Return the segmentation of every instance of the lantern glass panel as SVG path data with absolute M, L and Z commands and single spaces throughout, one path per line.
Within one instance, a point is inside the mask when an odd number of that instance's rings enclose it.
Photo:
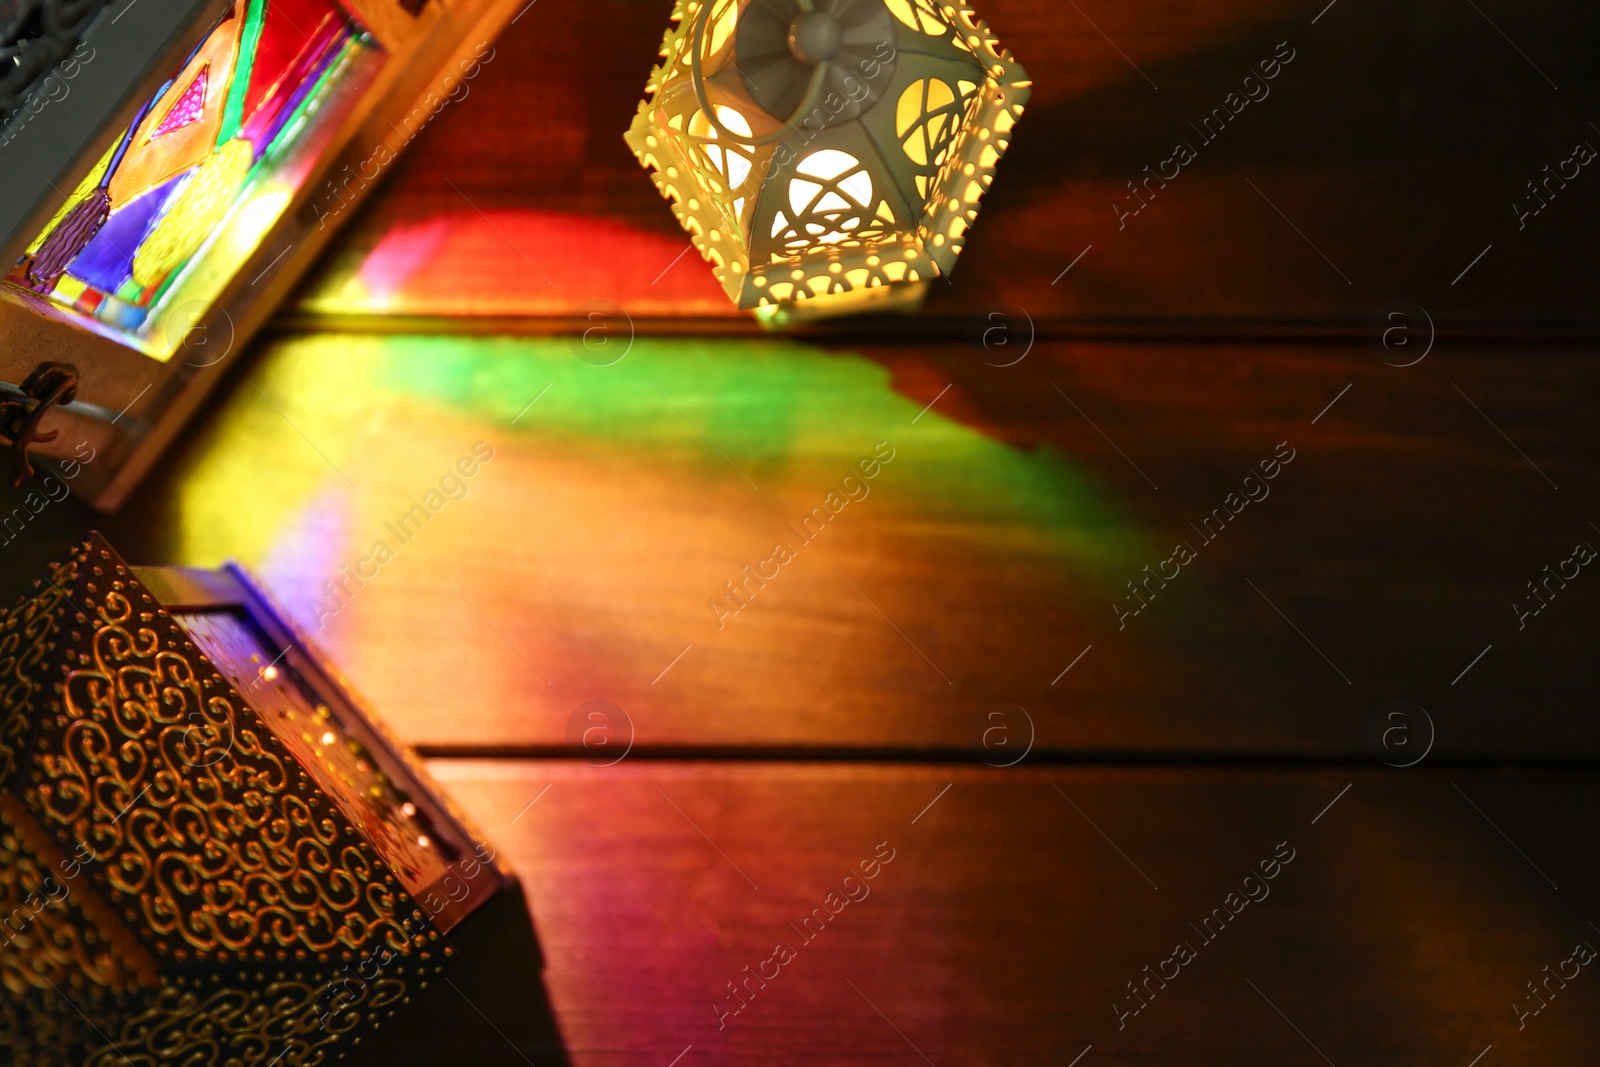
M 49 13 L 54 36 L 18 41 L 18 25 L 0 26 L 0 55 L 26 54 L 34 60 L 0 80 L 0 337 L 0 478 L 21 487 L 42 470 L 100 509 L 115 509 L 155 462 L 334 234 L 410 143 L 496 59 L 492 39 L 524 3 L 504 0 L 27 0 Z
M 334 0 L 236 0 L 230 10 L 151 98 L 27 248 L 4 280 L 24 300 L 47 300 L 81 324 L 161 361 L 170 358 L 194 315 L 208 308 L 284 213 L 342 120 L 384 63 L 385 53 L 365 27 Z

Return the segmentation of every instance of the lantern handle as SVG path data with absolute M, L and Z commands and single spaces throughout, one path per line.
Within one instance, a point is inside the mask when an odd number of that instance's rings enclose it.
M 762 147 L 775 143 L 793 132 L 805 115 L 815 108 L 822 95 L 829 61 L 824 59 L 815 66 L 805 95 L 797 109 L 779 129 L 771 133 L 755 137 L 736 134 L 720 120 L 709 100 L 703 72 L 702 55 L 705 35 L 716 0 L 706 0 L 697 16 L 691 47 L 691 81 L 698 105 L 708 122 L 720 137 L 748 147 Z M 795 0 L 803 13 L 814 10 L 814 0 Z

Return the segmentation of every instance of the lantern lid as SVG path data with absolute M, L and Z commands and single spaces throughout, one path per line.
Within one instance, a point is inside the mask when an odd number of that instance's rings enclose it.
M 896 36 L 894 19 L 881 0 L 794 0 L 751 0 L 739 17 L 735 47 L 737 68 L 752 99 L 772 117 L 785 122 L 803 108 L 819 65 L 824 69 L 814 95 L 820 100 L 831 94 L 843 104 L 838 110 L 823 109 L 817 118 L 822 127 L 850 122 L 879 101 L 889 84 L 888 77 L 864 79 L 857 73 L 863 65 L 892 52 Z

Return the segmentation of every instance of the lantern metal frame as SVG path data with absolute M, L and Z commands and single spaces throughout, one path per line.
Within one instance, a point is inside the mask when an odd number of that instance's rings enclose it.
M 1032 89 L 1027 73 L 962 0 L 859 0 L 886 10 L 894 33 L 845 73 L 855 86 L 828 87 L 831 59 L 812 65 L 800 105 L 792 114 L 775 114 L 756 100 L 751 81 L 779 76 L 777 57 L 760 71 L 740 70 L 739 33 L 751 11 L 786 4 L 797 13 L 819 10 L 847 17 L 858 0 L 678 0 L 655 68 L 626 139 L 730 298 L 773 327 L 838 314 L 918 306 L 930 282 L 951 273 Z

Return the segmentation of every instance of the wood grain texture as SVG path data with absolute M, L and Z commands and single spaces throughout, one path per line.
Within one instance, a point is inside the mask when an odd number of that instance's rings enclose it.
M 622 708 L 611 742 L 657 751 L 967 754 L 1002 714 L 1045 755 L 1367 760 L 1373 716 L 1395 698 L 1422 705 L 1438 728 L 1434 759 L 1591 760 L 1600 749 L 1592 652 L 1600 595 L 1588 568 L 1566 583 L 1548 578 L 1581 542 L 1600 543 L 1584 504 L 1597 490 L 1592 375 L 1582 350 L 1442 349 L 1410 369 L 1389 367 L 1372 348 L 1041 344 L 1012 368 L 986 365 L 1006 348 L 827 348 L 783 342 L 638 340 L 622 362 L 603 368 L 578 360 L 570 340 L 299 336 L 267 344 L 109 534 L 129 560 L 212 566 L 232 556 L 253 570 L 405 740 L 437 753 L 564 752 L 590 728 L 585 702 L 604 699 Z M 103 521 L 66 502 L 49 506 L 5 551 L 8 594 L 66 537 Z M 436 490 L 478 440 L 496 451 L 448 502 Z M 843 478 L 882 449 L 895 455 L 849 504 Z M 403 542 L 393 525 L 433 491 L 439 511 Z M 830 495 L 840 512 L 809 540 L 797 535 Z M 377 572 L 339 601 L 326 592 L 358 566 Z M 1180 544 L 1197 554 L 1164 586 L 1158 577 Z M 1259 465 L 1291 450 L 1295 458 L 1264 482 Z M 379 540 L 394 553 L 382 566 L 363 564 Z M 770 577 L 776 541 L 794 554 Z
M 621 142 L 668 16 L 665 0 L 545 0 L 522 11 L 479 76 L 421 134 L 277 319 L 126 510 L 112 519 L 0 489 L 0 597 L 8 600 L 71 539 L 100 526 L 132 563 L 246 564 L 402 739 L 435 755 L 430 768 L 518 871 L 525 889 L 459 930 L 457 967 L 352 1063 L 694 1067 L 698 1064 L 1573 1064 L 1593 1060 L 1600 981 L 1587 966 L 1533 1016 L 1529 986 L 1600 936 L 1595 656 L 1600 576 L 1549 579 L 1582 541 L 1600 545 L 1592 339 L 1565 346 L 1466 343 L 1464 335 L 1594 335 L 1596 179 L 1585 170 L 1520 230 L 1511 203 L 1580 139 L 1598 145 L 1594 6 L 1416 0 L 1400 3 L 981 0 L 981 11 L 1036 78 L 1034 99 L 956 276 L 921 317 L 830 342 L 710 336 L 745 329 Z M 1137 217 L 1112 207 L 1282 41 L 1296 57 Z M 1283 847 L 1295 858 L 1214 934 L 1202 923 Z M 1267 343 L 1076 343 L 1072 335 L 1279 335 Z M 782 944 L 795 956 L 740 1006 L 727 995 Z M 893 850 L 862 900 L 829 898 L 883 846 Z M 1401 299 L 1416 304 L 1384 348 L 1370 323 Z M 1184 943 L 1197 957 L 1171 978 L 1131 991 Z
M 557 763 L 434 762 L 433 769 L 520 871 L 544 960 L 544 989 L 530 978 L 461 986 L 483 1011 L 463 1010 L 447 1046 L 467 1063 L 547 1063 L 537 1023 L 547 1002 L 573 1065 L 698 1064 L 1067 1064 L 1093 1045 L 1079 1064 L 1466 1064 L 1491 1044 L 1493 1064 L 1583 1063 L 1599 1037 L 1595 976 L 1586 968 L 1519 1029 L 1513 1003 L 1537 1005 L 1524 985 L 1600 937 L 1585 920 L 1597 903 L 1594 858 L 1573 836 L 1600 813 L 1593 779 L 1447 777 L 1426 773 L 1162 772 L 811 765 L 680 764 L 629 760 L 607 770 Z M 1164 986 L 1151 982 L 1143 1009 L 1119 1022 L 1112 1005 L 1137 1007 L 1126 986 L 1159 969 L 1181 942 L 1197 956 Z M 782 943 L 795 957 L 746 987 L 748 1003 L 734 1016 L 727 985 L 759 970 Z M 866 882 L 858 865 L 885 847 L 894 857 Z M 1260 861 L 1293 853 L 1271 881 L 1260 878 Z M 836 909 L 825 925 L 795 930 L 817 908 Z M 378 1062 L 429 1062 L 424 1047 Z M 1239 913 L 1196 932 L 1214 908 Z M 850 871 L 857 901 L 841 904 Z
M 1149 329 L 1171 322 L 1363 325 L 1392 299 L 1411 299 L 1453 327 L 1593 328 L 1598 181 L 1587 173 L 1549 188 L 1547 209 L 1520 220 L 1513 203 L 1537 204 L 1525 186 L 1570 157 L 1578 141 L 1600 148 L 1592 55 L 1600 39 L 1600 18 L 1593 6 L 1564 1 L 1517 5 L 1418 0 L 1380 6 L 1257 0 L 1198 5 L 1159 0 L 1071 5 L 1051 0 L 985 0 L 979 10 L 1035 77 L 1034 98 L 952 284 L 935 296 L 928 313 L 948 321 L 1020 306 L 1054 330 L 1108 322 Z M 734 319 L 733 310 L 687 242 L 622 141 L 666 26 L 666 2 L 598 0 L 531 5 L 495 45 L 495 57 L 420 136 L 290 310 L 297 316 L 492 316 L 566 319 L 588 301 L 608 300 L 639 320 Z M 1143 186 L 1144 210 L 1127 187 L 1171 157 L 1176 143 L 1188 142 L 1198 157 L 1168 183 Z M 1264 86 L 1243 84 L 1284 42 L 1292 61 Z M 1221 107 L 1240 108 L 1220 135 L 1196 129 Z M 1249 89 L 1260 101 L 1228 104 L 1229 94 Z

